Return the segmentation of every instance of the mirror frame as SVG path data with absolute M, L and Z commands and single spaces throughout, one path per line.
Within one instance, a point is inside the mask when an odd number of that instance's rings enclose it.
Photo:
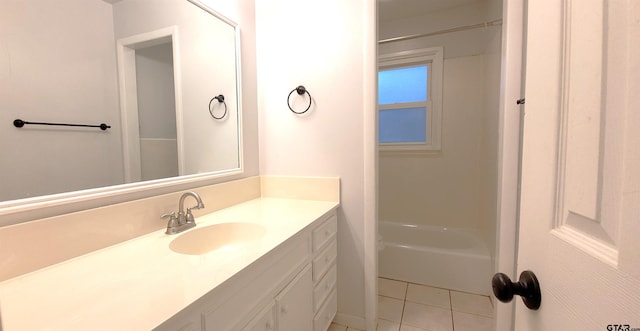
M 0 226 L 5 226 L 67 213 L 67 212 L 54 212 L 44 216 L 22 220 L 3 220 L 4 216 L 31 211 L 42 208 L 70 206 L 84 202 L 97 201 L 104 199 L 138 193 L 137 197 L 129 200 L 141 199 L 170 192 L 172 187 L 184 189 L 184 186 L 195 187 L 210 184 L 211 180 L 227 178 L 244 173 L 244 163 L 243 159 L 244 153 L 242 120 L 242 93 L 241 50 L 240 29 L 238 24 L 212 9 L 198 0 L 185 0 L 224 22 L 228 24 L 234 29 L 235 41 L 237 109 L 238 119 L 238 167 L 230 169 L 190 175 L 185 175 L 155 180 L 135 182 L 82 190 L 4 201 L 0 201 Z M 89 208 L 95 208 L 120 202 L 105 202 Z

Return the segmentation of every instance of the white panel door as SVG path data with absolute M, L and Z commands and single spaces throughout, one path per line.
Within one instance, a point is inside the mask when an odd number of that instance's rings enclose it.
M 537 275 L 542 291 L 542 301 L 539 310 L 529 310 L 517 298 L 515 330 L 632 330 L 640 327 L 640 115 L 640 0 L 529 0 L 528 16 L 526 68 L 526 99 L 523 135 L 523 154 L 518 261 L 518 272 L 531 269 Z

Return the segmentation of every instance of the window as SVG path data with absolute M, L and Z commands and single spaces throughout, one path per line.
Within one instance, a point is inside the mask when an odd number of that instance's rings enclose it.
M 423 49 L 396 53 L 380 56 L 378 76 L 378 138 L 379 150 L 386 151 L 428 152 L 440 150 L 442 82 L 442 73 L 443 51 L 442 47 Z

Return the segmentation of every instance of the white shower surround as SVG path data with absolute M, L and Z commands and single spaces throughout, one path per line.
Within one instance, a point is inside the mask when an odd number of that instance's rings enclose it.
M 472 229 L 439 227 L 435 226 L 410 224 L 384 221 L 379 221 L 379 276 L 396 280 L 478 294 L 489 295 L 491 289 L 490 284 L 493 267 L 491 256 L 487 247 L 479 232 Z

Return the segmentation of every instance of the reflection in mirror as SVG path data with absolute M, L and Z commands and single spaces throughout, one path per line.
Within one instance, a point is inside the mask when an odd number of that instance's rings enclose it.
M 137 98 L 137 111 L 139 135 L 137 142 L 127 142 L 126 146 L 139 146 L 136 150 L 140 164 L 136 164 L 134 170 L 136 174 L 135 180 L 149 180 L 179 176 L 176 124 L 175 90 L 174 81 L 173 44 L 170 40 L 164 43 L 135 50 L 135 70 Z M 129 168 L 125 168 L 125 179 L 127 172 Z M 128 182 L 135 179 L 128 178 Z
M 116 191 L 122 184 L 138 182 L 142 185 L 173 182 L 178 179 L 241 171 L 240 144 L 239 42 L 236 24 L 210 10 L 196 0 L 89 0 L 27 1 L 5 0 L 0 15 L 0 119 L 5 127 L 0 131 L 2 158 L 0 164 L 0 207 L 21 203 L 13 200 L 74 191 L 107 187 Z M 41 122 L 96 124 L 106 123 L 111 129 L 40 126 L 28 125 L 18 129 L 11 124 L 16 119 Z M 220 94 L 224 95 L 228 113 L 221 119 L 214 119 L 209 112 L 209 100 Z

